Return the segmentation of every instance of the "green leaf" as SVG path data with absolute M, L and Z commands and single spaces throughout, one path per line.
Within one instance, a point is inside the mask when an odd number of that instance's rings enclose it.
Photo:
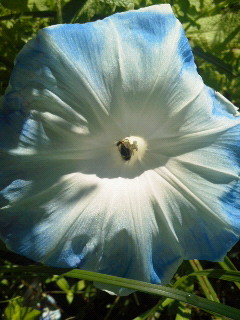
M 69 291 L 70 287 L 66 279 L 65 278 L 61 278 L 57 280 L 56 283 L 59 287 L 61 289 L 65 292 L 67 293 Z
M 28 10 L 28 0 L 2 0 L 1 3 L 2 6 L 11 10 L 18 11 L 24 11 Z
M 98 19 L 99 18 L 103 18 L 107 16 L 112 14 L 117 11 L 122 11 L 132 9 L 134 8 L 134 0 L 89 0 L 82 1 L 80 0 L 72 0 L 64 6 L 62 11 L 63 15 L 63 22 L 69 22 L 73 23 L 78 22 L 85 22 Z
M 73 292 L 71 292 L 69 291 L 66 296 L 66 298 L 69 304 L 71 304 L 74 298 L 74 296 Z
M 28 6 L 29 10 L 34 11 L 32 10 L 37 10 L 42 11 L 47 10 L 50 8 L 46 5 L 46 1 L 44 0 L 28 0 Z
M 83 290 L 85 287 L 85 281 L 81 280 L 77 282 L 77 285 L 76 290 L 79 291 Z
M 86 287 L 85 285 L 85 281 L 83 280 L 81 280 L 79 281 L 73 285 L 71 287 L 71 291 L 75 293 L 76 292 L 81 291 Z
M 221 53 L 222 47 L 222 43 L 225 42 L 225 46 L 232 42 L 237 44 L 237 39 L 238 39 L 237 35 L 234 31 L 237 25 L 238 26 L 240 18 L 236 15 L 230 14 L 225 14 L 225 17 L 221 14 L 206 14 L 203 16 L 200 14 L 194 16 L 198 26 L 194 25 L 188 21 L 184 26 L 187 30 L 187 36 L 191 38 L 198 46 L 208 51 L 213 48 Z M 233 31 L 233 33 L 230 37 L 229 41 L 226 44 L 226 40 Z M 226 49 L 226 47 L 223 48 Z
M 22 320 L 39 320 L 39 315 L 40 317 L 41 312 L 37 310 L 24 307 L 22 308 L 21 309 L 22 314 L 24 314 L 24 317 L 19 318 Z M 11 320 L 13 320 L 12 318 Z
M 4 7 L 14 11 L 19 11 L 24 12 L 22 11 L 27 11 L 32 10 L 30 11 L 37 10 L 41 11 L 48 10 L 49 10 L 49 6 L 46 4 L 46 0 L 2 0 L 1 3 L 2 7 L 3 5 Z
M 40 311 L 27 307 L 22 307 L 22 299 L 20 298 L 21 299 L 14 300 L 9 303 L 4 312 L 4 316 L 5 320 L 38 320 L 41 313 Z

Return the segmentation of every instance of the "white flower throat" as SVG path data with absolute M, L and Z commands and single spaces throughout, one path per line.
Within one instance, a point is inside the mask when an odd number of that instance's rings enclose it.
M 137 136 L 130 136 L 122 139 L 117 142 L 116 145 L 122 159 L 130 164 L 132 164 L 138 160 L 141 161 L 147 149 L 147 145 L 146 141 L 142 138 Z

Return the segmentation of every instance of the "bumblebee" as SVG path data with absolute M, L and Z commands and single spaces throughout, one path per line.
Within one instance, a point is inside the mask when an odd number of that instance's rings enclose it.
M 126 161 L 129 161 L 134 153 L 134 150 L 138 151 L 137 142 L 135 141 L 133 141 L 132 145 L 129 140 L 130 139 L 124 139 L 119 141 L 116 144 L 118 148 L 122 158 Z

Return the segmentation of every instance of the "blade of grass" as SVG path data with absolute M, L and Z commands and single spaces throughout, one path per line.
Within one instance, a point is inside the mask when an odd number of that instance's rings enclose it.
M 147 283 L 140 281 L 122 278 L 114 276 L 110 276 L 103 274 L 81 270 L 73 270 L 47 267 L 43 266 L 29 266 L 27 267 L 14 267 L 8 268 L 0 267 L 0 273 L 11 273 L 15 274 L 18 273 L 22 275 L 23 272 L 28 273 L 40 273 L 48 275 L 56 274 L 61 275 L 67 277 L 86 280 L 98 282 L 116 286 L 128 288 L 133 290 L 145 292 L 146 293 L 158 295 L 173 299 L 175 299 L 199 308 L 212 313 L 227 317 L 234 320 L 240 320 L 240 310 L 235 308 L 212 301 L 205 298 L 200 297 L 194 294 L 190 294 L 186 292 L 173 288 L 167 287 L 160 285 L 156 285 Z
M 237 269 L 228 256 L 225 256 L 224 259 L 224 261 L 218 262 L 221 267 L 225 270 L 230 271 L 238 271 Z M 231 280 L 235 282 L 234 283 L 238 288 L 239 290 L 240 288 L 240 282 L 239 284 L 237 280 Z
M 197 274 L 197 278 L 202 289 L 207 299 L 217 302 L 220 302 L 216 293 L 214 289 L 208 279 L 205 275 L 199 276 Z M 195 259 L 193 260 L 189 260 L 189 262 L 192 268 L 195 272 L 200 271 L 204 270 L 203 269 L 199 261 Z
M 210 278 L 215 278 L 228 281 L 235 282 L 239 285 L 240 283 L 240 271 L 232 271 L 217 269 L 206 269 L 201 271 L 200 271 L 189 274 L 187 277 L 194 276 L 206 276 Z
M 236 283 L 238 286 L 240 282 L 240 271 L 233 271 L 218 269 L 204 269 L 206 270 L 198 271 L 197 271 L 182 277 L 174 283 L 174 288 L 178 288 L 179 286 L 186 278 L 191 277 L 202 276 L 206 276 L 210 278 L 214 278 L 222 280 L 229 281 Z
M 163 298 L 152 308 L 132 320 L 146 320 L 151 318 L 155 312 L 160 312 L 160 314 L 162 310 L 169 305 L 174 302 L 174 300 L 169 298 Z
M 222 261 L 218 262 L 220 266 L 222 266 L 223 269 L 228 270 L 233 270 L 238 271 L 238 270 L 227 255 L 226 257 L 225 255 L 224 260 L 225 261 Z
M 116 306 L 120 298 L 120 296 L 117 296 L 115 300 L 112 304 L 108 312 L 104 318 L 103 320 L 109 320 L 113 310 Z
M 217 67 L 222 71 L 235 77 L 237 77 L 239 76 L 233 69 L 231 65 L 227 64 L 220 59 L 209 53 L 198 47 L 194 47 L 192 50 L 195 55 L 203 59 L 208 62 L 209 62 Z
M 175 319 L 176 320 L 191 320 L 192 316 L 192 311 L 190 307 L 182 302 L 179 302 L 177 312 Z
M 175 320 L 190 320 L 192 317 L 192 307 L 191 307 L 187 304 L 180 301 L 179 301 L 175 304 L 177 307 L 177 308 L 175 312 L 176 314 Z M 188 278 L 186 278 L 177 289 L 180 289 L 185 291 L 191 294 L 192 293 L 194 292 L 194 279 L 190 277 Z
M 240 310 L 221 304 L 217 302 L 206 299 L 198 296 L 194 294 L 190 294 L 186 292 L 176 289 L 159 285 L 154 285 L 147 283 L 139 281 L 110 276 L 94 273 L 90 274 L 96 274 L 96 278 L 94 279 L 90 276 L 85 276 L 84 274 L 84 279 L 87 280 L 100 282 L 127 288 L 148 293 L 153 294 L 160 295 L 181 301 L 217 315 L 228 317 L 235 320 L 239 320 L 240 316 Z M 63 275 L 72 277 L 78 277 L 79 270 L 73 270 Z

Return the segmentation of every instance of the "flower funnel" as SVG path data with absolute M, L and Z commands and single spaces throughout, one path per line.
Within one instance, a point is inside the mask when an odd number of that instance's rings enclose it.
M 239 173 L 240 169 L 240 119 L 236 108 L 220 94 L 205 85 L 197 72 L 190 46 L 181 25 L 174 15 L 169 5 L 157 5 L 135 11 L 115 14 L 101 21 L 83 24 L 55 25 L 41 30 L 34 39 L 27 43 L 18 55 L 0 112 L 0 237 L 11 250 L 34 260 L 50 266 L 77 268 L 159 284 L 168 284 L 183 259 L 201 259 L 219 261 L 239 239 L 240 227 Z M 121 295 L 129 294 L 129 289 L 103 286 L 101 287 Z

